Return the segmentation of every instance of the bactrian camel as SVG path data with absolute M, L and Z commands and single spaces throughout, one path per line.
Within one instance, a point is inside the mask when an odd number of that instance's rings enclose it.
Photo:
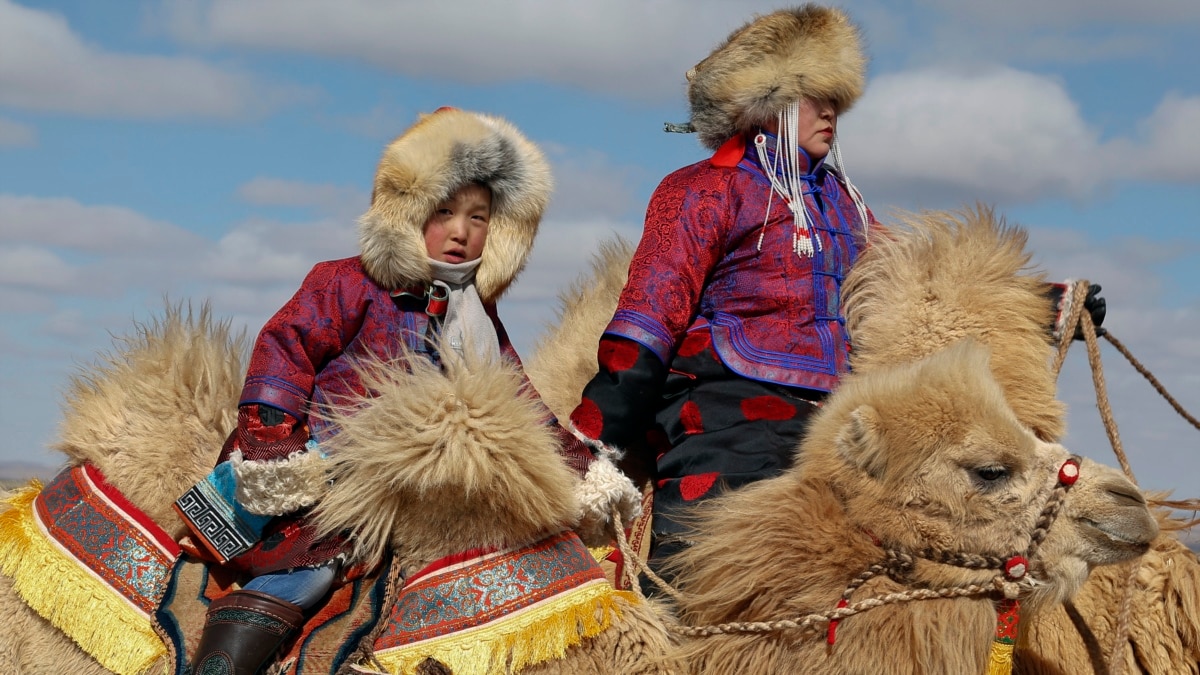
M 510 560 L 510 550 L 532 542 L 551 541 L 558 554 L 550 573 L 560 572 L 566 559 L 583 581 L 566 594 L 538 596 L 508 623 L 471 632 L 464 641 L 441 635 L 413 648 L 394 648 L 386 630 L 407 615 L 380 622 L 348 647 L 344 666 L 357 672 L 574 673 L 673 672 L 665 658 L 668 634 L 649 603 L 609 587 L 591 555 L 566 532 L 577 514 L 573 475 L 557 456 L 556 445 L 518 372 L 507 362 L 480 362 L 468 373 L 452 363 L 444 374 L 419 358 L 409 370 L 364 363 L 377 398 L 368 405 L 323 411 L 341 426 L 327 474 L 335 481 L 322 505 L 321 519 L 329 528 L 354 532 L 358 564 L 368 567 L 394 555 L 387 600 L 404 599 L 403 580 L 445 556 L 467 553 L 490 560 Z M 141 326 L 110 355 L 76 376 L 67 397 L 59 444 L 70 465 L 92 465 L 137 508 L 177 539 L 185 530 L 171 508 L 172 500 L 208 472 L 232 424 L 244 369 L 245 340 L 229 334 L 227 324 L 213 321 L 207 308 L 198 314 L 170 307 L 162 319 Z M 16 505 L 0 511 L 0 549 L 7 564 L 0 578 L 0 611 L 7 628 L 0 632 L 0 673 L 176 673 L 177 655 L 158 643 L 150 612 L 96 615 L 95 600 L 111 594 L 92 593 L 91 578 L 54 566 L 69 564 L 39 544 Z M 93 649 L 87 654 L 58 627 L 66 626 Z M 271 672 L 295 672 L 296 662 L 283 661 Z M 32 611 L 24 600 L 38 601 L 50 620 Z M 63 580 L 82 578 L 70 589 Z
M 1053 442 L 1063 431 L 1063 413 L 1048 366 L 1050 311 L 1040 276 L 1028 272 L 1023 233 L 999 223 L 989 211 L 982 209 L 958 214 L 922 214 L 873 244 L 846 284 L 855 373 L 829 401 L 799 453 L 800 464 L 784 476 L 719 498 L 696 514 L 697 544 L 675 562 L 684 599 L 678 610 L 685 625 L 792 618 L 832 610 L 854 577 L 885 557 L 885 550 L 917 552 L 923 549 L 1004 556 L 1023 550 L 1067 454 Z M 841 620 L 832 649 L 819 631 L 719 635 L 692 639 L 683 650 L 696 672 L 983 672 L 997 620 L 992 596 L 973 599 L 929 600 L 882 607 Z M 1144 551 L 1157 529 L 1138 490 L 1117 472 L 1086 461 L 1032 567 L 1038 590 L 1024 601 L 1025 624 L 1078 589 L 1092 567 L 1127 560 Z M 965 570 L 923 561 L 902 581 L 877 576 L 851 594 L 851 601 L 902 589 L 991 582 L 997 573 Z M 544 344 L 528 369 L 541 390 L 552 367 L 572 373 L 572 359 L 585 358 L 588 341 L 576 333 L 568 340 Z M 570 306 L 562 312 L 590 328 L 592 347 L 615 301 L 615 294 L 600 302 L 593 293 L 591 307 Z M 619 285 L 620 251 L 606 250 L 593 271 L 606 289 Z M 567 415 L 584 381 L 563 388 L 557 414 Z

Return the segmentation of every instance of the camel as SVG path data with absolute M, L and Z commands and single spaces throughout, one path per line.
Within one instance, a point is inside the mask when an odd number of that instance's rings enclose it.
M 372 631 L 360 630 L 343 667 L 353 672 L 560 673 L 671 672 L 666 628 L 650 603 L 612 588 L 587 550 L 569 530 L 578 508 L 574 493 L 575 478 L 556 453 L 556 443 L 515 366 L 506 362 L 472 364 L 470 372 L 451 363 L 445 374 L 418 357 L 409 370 L 381 364 L 363 364 L 378 400 L 321 412 L 340 425 L 328 471 L 333 483 L 318 515 L 327 529 L 355 533 L 357 567 L 371 570 L 390 560 L 389 574 L 375 585 L 392 602 L 404 601 L 406 585 L 432 562 L 472 549 L 492 561 L 512 561 L 519 545 L 550 541 L 534 552 L 555 563 L 542 568 L 560 572 L 567 561 L 574 575 L 545 589 L 508 624 L 487 624 L 448 646 L 446 636 L 412 645 L 396 641 L 393 628 L 408 617 L 386 613 Z M 66 454 L 68 467 L 95 467 L 84 479 L 107 483 L 173 540 L 186 531 L 171 507 L 173 499 L 208 472 L 234 421 L 246 357 L 246 340 L 213 318 L 207 306 L 196 314 L 177 306 L 120 343 L 115 352 L 73 379 L 57 448 Z M 0 611 L 8 626 L 0 637 L 0 672 L 177 673 L 183 662 L 168 641 L 157 641 L 162 627 L 151 610 L 129 618 L 121 606 L 97 620 L 99 629 L 81 632 L 79 620 L 104 593 L 91 593 L 87 573 L 72 575 L 62 568 L 22 569 L 20 558 L 35 549 L 19 518 L 37 491 L 35 486 L 11 498 L 0 516 Z M 294 659 L 278 662 L 270 672 L 303 672 Z M 63 579 L 83 577 L 76 589 Z
M 208 472 L 228 432 L 233 428 L 248 344 L 244 334 L 232 334 L 229 324 L 215 320 L 207 305 L 196 313 L 179 306 L 169 307 L 161 318 L 136 326 L 133 334 L 116 342 L 116 349 L 74 376 L 66 396 L 56 449 L 66 455 L 66 466 L 94 465 L 137 508 L 175 539 L 183 536 L 187 528 L 171 508 L 174 499 Z M 111 672 L 55 627 L 73 622 L 76 614 L 89 611 L 88 602 L 100 596 L 92 594 L 85 577 L 70 588 L 62 569 L 45 560 L 34 560 L 26 552 L 26 564 L 49 566 L 22 577 L 47 583 L 45 603 L 51 620 L 36 613 L 22 598 L 38 594 L 38 588 L 15 589 L 13 564 L 6 558 L 0 578 L 0 613 L 9 627 L 0 634 L 0 673 L 76 673 L 87 675 Z M 118 650 L 137 639 L 146 649 L 130 657 L 108 659 L 109 663 L 156 673 L 167 673 L 166 650 L 152 633 L 148 617 L 132 617 L 122 626 L 120 606 L 95 637 L 104 643 L 106 633 L 124 634 L 113 647 Z M 0 514 L 0 549 L 9 549 L 17 539 L 7 527 L 17 512 L 11 505 Z M 68 602 L 71 589 L 85 597 L 82 605 Z
M 376 396 L 365 403 L 327 413 L 339 430 L 329 445 L 333 486 L 316 511 L 317 520 L 327 532 L 350 530 L 362 560 L 374 561 L 391 551 L 400 571 L 408 577 L 438 560 L 470 549 L 507 547 L 515 543 L 533 542 L 570 529 L 579 511 L 572 473 L 556 454 L 557 441 L 511 363 L 478 361 L 469 355 L 465 361 L 448 360 L 444 372 L 426 360 L 413 358 L 407 370 L 379 364 L 366 370 L 365 380 Z M 488 663 L 483 638 L 468 636 L 469 650 L 461 643 L 440 650 L 440 661 L 457 658 L 447 672 L 600 673 L 653 673 L 674 671 L 663 659 L 669 647 L 665 625 L 650 604 L 629 593 L 615 592 L 589 557 L 607 604 L 592 603 L 574 615 L 559 615 L 537 628 L 528 645 L 509 645 L 500 663 Z M 567 631 L 570 647 L 553 659 L 533 663 L 524 651 L 555 643 L 555 632 Z M 593 636 L 581 643 L 575 626 L 594 624 Z M 389 655 L 376 652 L 375 659 L 388 665 Z M 356 672 L 378 672 L 362 664 Z M 405 665 L 386 672 L 409 672 Z
M 800 463 L 784 476 L 719 497 L 695 514 L 696 544 L 674 562 L 683 598 L 677 609 L 684 625 L 790 618 L 832 610 L 853 577 L 884 558 L 884 546 L 905 552 L 928 548 L 999 555 L 1020 552 L 1067 452 L 1052 442 L 1063 434 L 1063 412 L 1048 365 L 1050 308 L 1041 292 L 1043 279 L 1028 272 L 1023 232 L 1003 225 L 988 209 L 963 212 L 917 214 L 890 235 L 876 238 L 845 284 L 854 373 L 829 401 L 799 453 Z M 811 633 L 721 634 L 689 640 L 680 651 L 696 672 L 984 672 L 996 620 L 991 597 L 894 604 L 842 620 L 832 649 Z M 1126 561 L 1145 551 L 1158 529 L 1136 487 L 1115 471 L 1083 459 L 1079 475 L 1035 562 L 1037 589 L 1024 603 L 1025 625 L 1078 590 L 1093 567 Z M 996 572 L 965 571 L 921 561 L 902 583 L 884 575 L 865 582 L 851 600 L 911 587 L 989 583 Z M 582 339 L 578 335 L 565 347 L 547 341 L 530 362 L 529 374 L 540 389 L 551 371 L 583 373 L 552 407 L 559 416 L 568 414 L 591 371 L 571 365 Z M 616 293 L 589 307 L 570 307 L 562 312 L 588 328 L 593 346 L 616 301 Z M 605 250 L 591 273 L 611 288 L 612 269 L 622 264 Z

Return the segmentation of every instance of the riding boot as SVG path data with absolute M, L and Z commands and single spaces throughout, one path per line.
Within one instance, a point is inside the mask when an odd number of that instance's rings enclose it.
M 303 623 L 303 611 L 299 606 L 257 591 L 239 590 L 212 602 L 206 614 L 204 630 L 193 661 L 191 675 L 207 675 L 219 673 L 223 675 L 256 675 L 287 637 Z

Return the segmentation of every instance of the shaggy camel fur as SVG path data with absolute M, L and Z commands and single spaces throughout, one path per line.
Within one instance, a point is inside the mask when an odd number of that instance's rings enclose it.
M 933 352 L 968 334 L 989 344 L 993 350 L 992 370 L 1019 419 L 1044 440 L 1058 440 L 1064 431 L 1062 404 L 1055 399 L 1055 378 L 1046 365 L 1045 331 L 1051 320 L 1051 309 L 1039 289 L 1044 279 L 1027 271 L 1026 233 L 1004 225 L 990 209 L 980 207 L 957 213 L 925 213 L 902 218 L 909 232 L 890 241 L 877 241 L 849 274 L 845 286 L 848 325 L 854 346 L 853 365 L 857 373 Z M 1131 646 L 1124 650 L 1128 673 L 1145 672 L 1196 673 L 1200 668 L 1200 560 L 1183 546 L 1165 514 L 1158 514 L 1165 527 L 1141 564 Z M 1107 666 L 1096 660 L 1098 646 L 1106 659 L 1130 570 L 1126 565 L 1098 569 L 1081 590 L 1072 607 L 1060 607 L 1027 623 L 1017 650 L 1019 672 L 1053 674 L 1107 672 Z
M 411 358 L 409 370 L 376 366 L 364 369 L 364 380 L 377 396 L 364 404 L 327 412 L 340 431 L 330 442 L 333 487 L 316 509 L 317 522 L 330 532 L 351 529 L 359 557 L 372 563 L 390 550 L 406 576 L 448 555 L 483 547 L 498 547 L 531 541 L 569 528 L 578 511 L 572 474 L 558 457 L 555 438 L 522 383 L 521 375 L 509 364 L 472 359 L 469 368 L 455 360 L 447 361 L 444 373 L 425 359 Z M 521 673 L 645 673 L 673 671 L 663 659 L 669 647 L 665 627 L 649 603 L 621 594 L 618 613 L 603 633 L 567 650 L 563 659 L 536 664 Z
M 611 319 L 621 291 L 627 279 L 629 263 L 635 249 L 630 243 L 620 238 L 612 238 L 601 243 L 593 257 L 589 271 L 559 293 L 557 318 L 538 339 L 531 358 L 526 359 L 526 372 L 545 403 L 560 420 L 567 420 L 580 401 L 584 386 L 598 371 L 596 355 L 600 335 Z
M 988 349 L 968 339 L 914 363 L 847 376 L 816 419 L 800 449 L 798 465 L 781 476 L 721 496 L 697 508 L 695 544 L 672 560 L 683 597 L 679 618 L 690 626 L 790 618 L 832 610 L 856 576 L 885 559 L 885 549 L 918 553 L 926 548 L 1003 557 L 1025 550 L 1067 451 L 1039 440 L 1016 419 L 990 369 Z M 842 620 L 832 650 L 815 631 L 766 636 L 751 634 L 716 635 L 691 641 L 682 650 L 696 673 L 793 672 L 820 673 L 984 673 L 997 615 L 992 596 L 888 604 Z M 1064 600 L 1082 584 L 1092 566 L 1128 560 L 1143 552 L 1158 529 L 1135 486 L 1118 472 L 1083 459 L 1080 475 L 1033 562 L 1038 589 L 1023 605 L 1023 614 Z M 995 570 L 972 570 L 921 560 L 910 573 L 875 577 L 858 589 L 851 601 L 917 588 L 990 585 Z
M 67 455 L 69 465 L 92 464 L 129 500 L 178 540 L 188 531 L 171 506 L 176 498 L 210 471 L 227 436 L 236 423 L 237 407 L 249 344 L 244 333 L 232 335 L 228 323 L 215 320 L 207 303 L 196 313 L 182 306 L 169 307 L 162 318 L 136 325 L 134 335 L 118 340 L 117 349 L 88 371 L 80 372 L 71 382 L 55 449 Z
M 859 374 L 924 357 L 969 336 L 991 347 L 993 372 L 1018 418 L 1044 440 L 1058 440 L 1064 431 L 1065 406 L 1056 399 L 1055 377 L 1047 365 L 1050 352 L 1047 332 L 1053 318 L 1052 309 L 1044 293 L 1045 277 L 1030 272 L 1025 231 L 1005 225 L 991 210 L 981 207 L 957 213 L 929 212 L 902 217 L 894 237 L 876 237 L 848 275 L 843 288 L 847 322 L 853 346 L 852 367 Z
M 1062 433 L 1062 405 L 1054 397 L 1054 380 L 1046 365 L 1050 353 L 1046 334 L 1052 311 L 1041 292 L 1042 279 L 1028 272 L 1024 233 L 999 223 L 991 212 L 982 208 L 958 214 L 922 214 L 908 219 L 909 233 L 872 241 L 870 253 L 859 262 L 847 283 L 847 303 L 854 344 L 854 366 L 860 374 L 921 358 L 968 336 L 991 347 L 991 374 L 1020 420 L 1044 440 L 1053 440 Z M 539 390 L 560 387 L 567 412 L 595 368 L 592 347 L 611 314 L 627 267 L 627 259 L 599 257 L 591 276 L 603 279 L 584 307 L 572 306 L 579 296 L 563 295 L 563 316 L 570 316 L 576 331 L 568 348 L 553 340 L 543 340 L 528 370 Z M 764 542 L 772 537 L 759 534 L 751 545 L 738 538 L 758 566 Z M 1061 594 L 1077 586 L 1088 565 L 1078 562 Z M 941 606 L 955 601 L 923 602 L 938 625 L 943 625 Z M 745 503 L 752 513 L 760 514 L 771 500 L 748 496 Z M 791 644 L 793 636 L 747 639 L 762 645 Z M 914 669 L 928 664 L 930 671 L 954 671 L 940 661 L 914 660 Z M 794 572 L 774 567 L 763 577 L 789 579 Z M 751 532 L 761 531 L 761 524 L 749 515 L 740 526 Z M 976 625 L 985 639 L 992 632 L 994 616 Z M 1136 490 L 1119 479 L 1118 495 L 1126 492 L 1136 501 Z M 1095 546 L 1100 551 L 1113 544 L 1101 540 Z M 794 535 L 788 530 L 778 535 L 789 542 Z M 770 602 L 766 594 L 748 604 Z M 814 611 L 829 610 L 833 605 L 821 604 Z M 736 585 L 750 587 L 756 585 L 747 580 Z M 564 373 L 575 379 L 564 384 Z M 878 644 L 866 651 L 878 654 Z M 712 598 L 695 601 L 700 607 Z M 581 281 L 576 288 L 592 287 Z M 607 295 L 602 289 L 617 288 Z
M 1200 559 L 1178 540 L 1178 530 L 1184 524 L 1170 517 L 1166 511 L 1159 510 L 1160 535 L 1140 561 L 1096 569 L 1070 603 L 1045 613 L 1023 635 L 1016 652 L 1016 671 L 1022 675 L 1107 675 L 1110 671 L 1110 653 L 1132 564 L 1138 565 L 1129 623 L 1128 639 L 1120 645 L 1123 671 L 1129 675 L 1163 673 L 1182 675 L 1200 675 L 1200 575 Z
M 338 481 L 323 514 L 357 532 L 364 558 L 379 560 L 383 546 L 398 546 L 402 562 L 408 572 L 447 552 L 517 541 L 568 527 L 576 512 L 573 475 L 556 455 L 554 437 L 544 425 L 514 370 L 494 364 L 446 378 L 418 357 L 413 373 L 379 374 L 374 383 L 385 396 L 345 423 L 346 433 L 336 442 L 347 450 L 334 465 Z M 170 506 L 175 497 L 208 473 L 233 423 L 244 369 L 245 340 L 211 318 L 207 306 L 197 314 L 178 308 L 168 309 L 164 318 L 141 326 L 100 364 L 80 374 L 71 386 L 59 447 L 73 464 L 91 462 L 138 507 L 176 535 L 183 531 Z M 541 673 L 672 672 L 663 659 L 668 647 L 665 628 L 647 604 L 621 596 L 610 629 L 571 648 L 563 661 L 536 665 L 522 672 Z M 0 634 L 0 673 L 109 673 L 21 600 L 7 577 L 0 576 L 0 613 L 7 626 Z M 171 672 L 167 658 L 152 665 L 150 673 Z
M 224 440 L 235 421 L 247 345 L 243 335 L 231 335 L 228 323 L 215 321 L 207 305 L 197 312 L 179 305 L 167 309 L 163 318 L 136 326 L 134 334 L 118 341 L 116 350 L 73 378 L 66 402 L 56 448 L 67 455 L 67 465 L 93 464 L 102 471 L 108 482 L 176 538 L 186 530 L 170 506 L 174 499 L 210 470 Z M 0 576 L 0 613 L 7 627 L 0 634 L 0 673 L 76 673 L 90 675 L 108 672 L 50 623 L 28 607 L 16 593 L 10 579 Z M 163 662 L 150 672 L 167 672 Z

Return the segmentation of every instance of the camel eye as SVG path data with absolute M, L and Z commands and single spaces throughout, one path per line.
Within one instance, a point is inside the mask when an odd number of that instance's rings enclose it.
M 993 483 L 1001 480 L 1007 477 L 1009 473 L 1005 467 L 999 466 L 990 466 L 986 467 L 981 467 L 974 470 L 977 477 L 982 481 L 986 483 Z

